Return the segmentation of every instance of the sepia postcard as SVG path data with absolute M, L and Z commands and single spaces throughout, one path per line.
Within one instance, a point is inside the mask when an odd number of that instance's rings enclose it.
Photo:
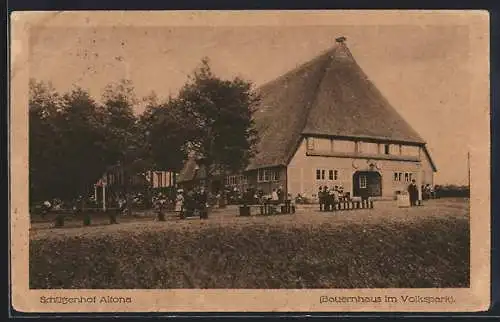
M 13 309 L 22 312 L 480 312 L 490 307 L 490 135 L 489 16 L 487 11 L 349 11 L 127 11 L 17 12 L 11 13 L 10 74 L 10 282 Z

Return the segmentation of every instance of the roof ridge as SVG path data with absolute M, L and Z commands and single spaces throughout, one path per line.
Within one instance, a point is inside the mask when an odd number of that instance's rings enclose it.
M 329 47 L 329 48 L 322 51 L 313 58 L 306 61 L 302 62 L 297 65 L 292 69 L 282 74 L 276 78 L 270 80 L 262 84 L 257 87 L 257 91 L 259 91 L 266 87 L 278 82 L 282 80 L 288 76 L 292 75 L 295 73 L 308 66 L 313 65 L 325 55 L 329 53 L 333 53 L 339 47 L 337 46 L 332 46 L 334 47 Z
M 304 117 L 297 140 L 287 153 L 287 163 L 289 163 L 295 152 L 298 147 L 298 145 L 303 137 L 303 132 L 308 122 L 308 121 L 312 107 L 314 106 L 318 97 L 318 92 L 324 79 L 326 74 L 326 70 L 331 63 L 333 55 L 339 47 L 336 46 L 325 51 L 321 54 L 316 57 L 318 59 L 326 55 L 327 55 L 325 60 L 321 69 L 322 74 L 317 83 L 314 90 L 310 95 L 310 99 L 306 99 L 306 106 L 303 107 L 308 109 L 307 110 Z
M 261 138 L 257 148 L 257 152 L 246 169 L 251 170 L 264 167 L 287 165 L 307 135 L 319 135 L 374 138 L 378 140 L 392 140 L 420 144 L 425 142 L 380 91 L 359 65 L 347 44 L 337 40 L 337 43 L 324 50 L 307 62 L 299 64 L 293 69 L 262 85 L 258 89 L 263 98 L 254 116 Z

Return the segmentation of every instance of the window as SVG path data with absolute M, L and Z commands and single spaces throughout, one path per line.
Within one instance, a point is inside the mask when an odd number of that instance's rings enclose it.
M 227 186 L 228 185 L 236 185 L 240 183 L 240 176 L 236 176 L 232 175 L 234 176 L 227 176 L 225 180 Z
M 394 175 L 394 181 L 396 181 L 401 182 L 403 178 L 403 173 L 401 172 L 395 172 Z M 404 176 L 404 180 L 406 181 L 410 180 L 411 182 L 411 174 L 405 173 Z
M 389 144 L 385 144 L 384 147 L 384 154 L 389 154 L 390 150 L 389 149 L 390 145 Z
M 325 180 L 326 178 L 326 170 L 322 169 L 317 169 L 316 172 L 316 180 Z M 336 170 L 328 170 L 328 180 L 338 180 L 338 171 Z
M 390 148 L 389 154 L 394 155 L 399 155 L 400 153 L 400 145 L 393 144 L 389 144 Z
M 326 171 L 322 169 L 317 169 L 316 172 L 316 179 L 319 180 L 325 180 L 325 177 Z
M 264 171 L 260 169 L 258 171 L 258 180 L 259 182 L 263 182 L 264 180 Z
M 361 175 L 359 178 L 359 182 L 360 188 L 365 189 L 363 188 L 367 188 L 367 177 L 365 175 Z
M 258 182 L 262 182 L 277 181 L 279 180 L 279 171 L 275 170 L 267 169 L 259 169 L 258 172 Z
M 412 173 L 409 173 L 409 181 L 412 181 Z

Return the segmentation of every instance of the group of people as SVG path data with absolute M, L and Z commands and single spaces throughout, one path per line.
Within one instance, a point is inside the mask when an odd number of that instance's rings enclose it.
M 239 191 L 236 187 L 230 190 L 230 192 L 226 194 L 229 203 L 234 204 L 253 204 L 276 203 L 282 203 L 285 199 L 285 192 L 282 186 L 278 186 L 280 187 L 272 189 L 271 193 L 267 194 L 261 189 L 256 189 L 252 187 L 248 187 L 245 191 Z M 287 197 L 291 200 L 291 194 Z
M 208 216 L 207 207 L 208 209 L 208 194 L 205 188 L 202 186 L 196 188 L 185 191 L 182 189 L 178 189 L 175 201 L 175 210 L 179 215 L 180 218 L 184 218 L 188 217 L 195 216 L 197 211 L 201 219 L 206 219 Z
M 413 179 L 412 181 L 408 187 L 408 191 L 410 202 L 410 206 L 415 206 L 418 204 L 419 198 L 419 193 L 417 185 Z M 426 184 L 421 186 L 421 192 L 422 194 L 421 199 L 423 200 L 432 199 L 436 197 L 434 187 L 429 184 Z
M 344 193 L 343 187 L 335 185 L 335 186 L 329 189 L 327 186 L 319 187 L 318 194 L 319 203 L 320 207 L 320 211 L 329 211 L 333 210 L 338 203 L 344 201 L 348 200 L 348 195 Z
M 424 185 L 422 185 L 422 198 L 423 200 L 432 199 L 436 198 L 435 189 L 432 185 L 428 184 Z
M 282 187 L 280 186 L 279 188 L 275 189 L 272 190 L 271 195 L 271 200 L 269 200 L 273 203 L 280 203 L 284 201 L 284 192 Z

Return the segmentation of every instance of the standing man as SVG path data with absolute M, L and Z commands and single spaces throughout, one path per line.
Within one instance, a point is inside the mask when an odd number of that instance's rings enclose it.
M 278 190 L 277 191 L 278 199 L 280 203 L 283 202 L 283 198 L 284 199 L 282 186 L 279 186 Z
M 198 198 L 199 207 L 200 219 L 206 219 L 208 218 L 207 205 L 207 201 L 208 201 L 207 197 L 207 193 L 204 187 L 202 186 L 198 194 L 199 195 Z
M 324 193 L 322 188 L 320 185 L 318 192 L 318 197 L 319 201 L 320 211 L 323 211 L 324 209 L 324 203 L 325 205 L 324 199 L 325 199 L 324 197 Z
M 418 197 L 418 189 L 415 183 L 415 180 L 413 179 L 408 187 L 408 191 L 410 200 L 410 206 L 416 206 L 416 204 Z
M 332 207 L 335 211 L 337 208 L 340 200 L 339 189 L 336 185 L 333 192 L 333 205 Z

